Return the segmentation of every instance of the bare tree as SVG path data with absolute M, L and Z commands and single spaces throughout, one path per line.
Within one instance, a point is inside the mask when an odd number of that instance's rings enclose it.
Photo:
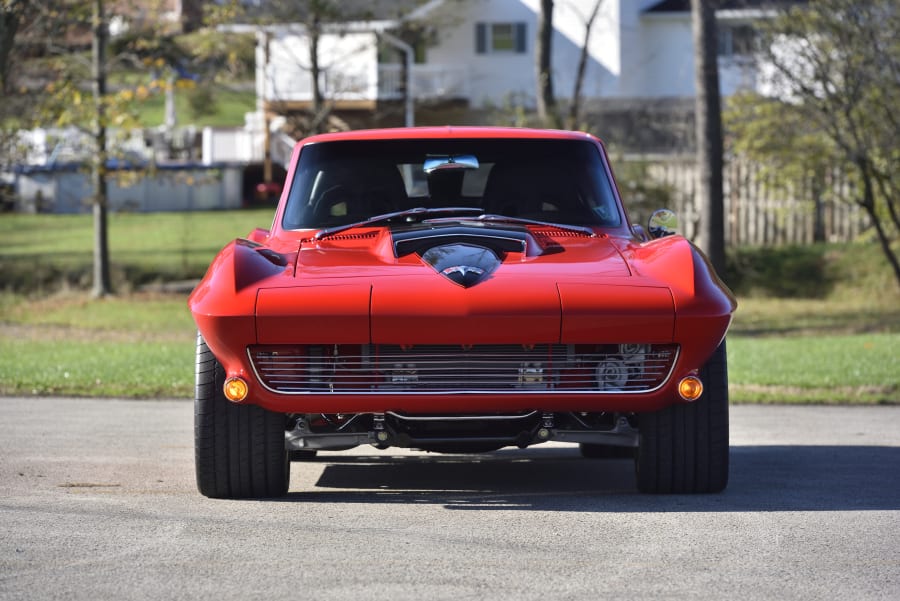
M 589 44 L 594 23 L 604 0 L 596 0 L 594 5 L 589 15 L 585 18 L 584 25 L 585 28 L 583 42 L 579 57 L 572 97 L 566 122 L 566 128 L 571 129 L 578 127 L 578 122 L 580 118 L 583 82 L 586 70 L 589 53 Z
M 723 274 L 725 266 L 725 245 L 723 175 L 723 139 L 717 56 L 717 36 L 715 14 L 717 0 L 691 0 L 695 72 L 695 101 L 698 180 L 698 194 L 700 201 L 700 246 L 707 255 L 716 271 Z
M 773 99 L 750 95 L 737 101 L 732 119 L 736 148 L 756 159 L 773 165 L 780 171 L 827 171 L 837 166 L 849 175 L 853 186 L 829 187 L 829 195 L 860 206 L 869 218 L 884 255 L 900 286 L 900 255 L 895 248 L 900 237 L 900 172 L 897 168 L 900 133 L 900 50 L 896 35 L 900 27 L 900 13 L 895 0 L 819 0 L 804 6 L 794 6 L 781 11 L 761 29 L 760 57 L 772 76 L 765 82 L 771 87 Z
M 101 0 L 29 0 L 25 2 L 4 3 L 2 10 L 25 8 L 19 23 L 28 27 L 5 28 L 12 34 L 2 42 L 11 46 L 10 54 L 21 61 L 16 85 L 6 82 L 7 88 L 15 87 L 17 95 L 31 101 L 26 105 L 19 103 L 20 112 L 15 116 L 16 127 L 23 129 L 50 124 L 72 128 L 89 135 L 93 148 L 90 158 L 84 160 L 84 167 L 89 166 L 94 193 L 91 205 L 94 227 L 92 274 L 92 296 L 102 297 L 112 293 L 108 239 L 108 180 L 114 175 L 109 169 L 109 157 L 115 153 L 115 134 L 123 135 L 138 126 L 137 105 L 152 94 L 149 87 L 142 84 L 120 84 L 111 90 L 108 81 L 112 72 L 134 73 L 135 68 L 146 68 L 144 60 L 152 55 L 165 65 L 172 41 L 164 32 L 167 25 L 152 15 L 144 14 L 142 19 L 133 19 L 130 3 Z M 108 22 L 117 15 L 136 30 L 116 41 L 116 50 L 111 50 Z M 2 105 L 5 109 L 16 97 L 4 94 Z M 162 3 L 147 1 L 143 7 L 161 8 Z M 89 44 L 91 52 L 82 52 Z
M 92 272 L 93 276 L 92 295 L 98 299 L 111 293 L 107 221 L 107 123 L 112 109 L 107 88 L 107 46 L 108 42 L 107 19 L 104 0 L 74 1 L 67 4 L 65 12 L 54 2 L 33 1 L 24 3 L 16 2 L 5 5 L 4 9 L 15 11 L 25 6 L 28 12 L 19 12 L 15 21 L 5 20 L 3 45 L 6 57 L 18 52 L 28 43 L 53 57 L 68 53 L 67 43 L 77 44 L 82 35 L 91 42 L 90 78 L 92 102 L 82 102 L 83 90 L 88 79 L 86 72 L 70 69 L 63 78 L 53 78 L 52 73 L 29 67 L 23 75 L 25 88 L 40 89 L 41 94 L 32 94 L 33 104 L 28 107 L 20 107 L 22 111 L 16 118 L 20 127 L 46 120 L 75 123 L 84 118 L 83 124 L 90 123 L 90 132 L 95 146 L 91 161 L 91 178 L 94 189 L 92 204 L 94 231 Z M 25 18 L 33 26 L 32 37 L 24 41 L 16 38 L 19 25 Z M 4 97 L 11 84 L 11 80 L 4 80 Z M 72 59 L 76 64 L 81 56 Z
M 333 128 L 341 122 L 334 114 L 334 103 L 329 96 L 330 91 L 323 88 L 323 80 L 331 71 L 327 62 L 323 62 L 321 46 L 323 36 L 340 31 L 340 24 L 348 21 L 368 19 L 371 15 L 371 7 L 362 2 L 340 2 L 336 0 L 269 0 L 263 13 L 255 14 L 244 13 L 243 17 L 262 27 L 278 24 L 297 23 L 302 25 L 302 34 L 305 38 L 305 45 L 302 54 L 295 57 L 296 67 L 308 75 L 311 94 L 309 106 L 301 111 L 293 108 L 286 114 L 292 135 L 299 137 L 323 132 Z

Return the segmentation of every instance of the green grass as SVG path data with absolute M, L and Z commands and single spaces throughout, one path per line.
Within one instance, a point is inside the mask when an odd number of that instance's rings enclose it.
M 170 45 L 161 54 L 183 55 L 189 58 L 188 70 L 198 70 L 203 77 L 202 83 L 192 86 L 176 86 L 174 95 L 178 126 L 239 127 L 245 125 L 245 113 L 256 111 L 256 94 L 253 73 L 255 66 L 255 40 L 252 34 L 219 33 L 208 29 L 180 35 L 173 40 L 145 36 L 137 32 L 116 38 L 108 50 L 108 83 L 111 91 L 134 90 L 141 86 L 150 88 L 154 77 L 166 76 L 165 69 L 160 73 L 135 61 L 153 53 L 152 49 L 161 43 Z M 72 76 L 90 78 L 86 66 L 91 64 L 90 50 L 84 50 L 24 59 L 19 67 L 38 81 L 58 70 Z M 153 128 L 164 124 L 165 94 L 157 88 L 147 99 L 131 101 L 141 126 Z M 214 63 L 222 69 L 215 73 L 205 68 Z M 90 122 L 80 122 L 77 126 L 91 128 Z
M 272 209 L 199 213 L 115 214 L 110 217 L 110 248 L 121 295 L 93 302 L 84 291 L 90 271 L 92 235 L 90 215 L 4 215 L 0 219 L 0 276 L 8 291 L 0 294 L 0 394 L 37 394 L 185 398 L 192 395 L 195 327 L 186 306 L 186 295 L 133 293 L 142 282 L 199 278 L 220 248 L 229 240 L 271 223 Z M 876 249 L 865 245 L 848 247 L 824 247 L 787 260 L 788 266 L 811 261 L 829 280 L 828 290 L 810 287 L 817 298 L 797 298 L 799 279 L 809 277 L 804 270 L 766 265 L 766 278 L 791 277 L 794 283 L 772 285 L 788 291 L 791 298 L 778 298 L 759 290 L 759 266 L 786 255 L 764 251 L 765 261 L 744 249 L 741 262 L 756 267 L 742 280 L 758 282 L 743 292 L 729 337 L 729 366 L 732 401 L 740 403 L 900 403 L 900 296 Z
M 81 293 L 67 293 L 44 298 L 29 298 L 11 294 L 0 294 L 0 306 L 6 323 L 37 328 L 47 331 L 86 331 L 85 337 L 123 337 L 136 340 L 170 340 L 180 338 L 193 331 L 193 322 L 187 309 L 186 296 L 179 294 L 153 294 L 149 293 L 93 300 Z
M 739 307 L 729 334 L 729 376 L 732 402 L 825 403 L 900 403 L 900 297 L 890 288 L 875 292 L 846 285 L 837 288 L 828 299 L 792 299 L 748 297 L 739 298 Z
M 823 403 L 862 403 L 867 404 L 900 403 L 900 334 L 894 333 L 876 334 L 852 334 L 835 336 L 813 336 L 773 338 L 731 336 L 729 340 L 729 374 L 732 402 Z
M 194 213 L 112 214 L 109 219 L 109 241 L 115 284 L 122 296 L 95 301 L 78 291 L 88 285 L 92 255 L 92 223 L 90 215 L 32 215 L 12 214 L 0 216 L 0 276 L 8 292 L 0 294 L 0 394 L 46 394 L 83 396 L 166 397 L 188 397 L 192 394 L 195 329 L 183 295 L 128 294 L 130 290 L 151 282 L 200 278 L 217 252 L 231 239 L 247 235 L 254 227 L 269 227 L 274 210 L 266 209 Z
M 39 299 L 10 294 L 0 295 L 0 310 L 4 316 L 0 323 L 0 394 L 40 395 L 107 396 L 149 398 L 186 398 L 192 395 L 195 328 L 183 295 L 148 294 L 92 300 L 80 293 L 68 293 Z
M 74 340 L 65 341 L 9 339 L 0 336 L 0 394 L 160 398 L 189 398 L 193 382 L 194 347 L 191 340 L 166 342 Z
M 256 89 L 242 90 L 234 90 L 218 86 L 212 93 L 210 105 L 205 108 L 209 113 L 197 114 L 191 107 L 190 96 L 199 93 L 195 88 L 177 88 L 174 94 L 177 119 L 177 125 L 182 126 L 190 124 L 199 128 L 208 126 L 213 127 L 239 127 L 245 125 L 245 114 L 256 110 Z M 145 127 L 156 127 L 165 123 L 165 95 L 159 92 L 138 104 L 138 121 Z
M 762 337 L 766 339 L 789 337 L 813 337 L 840 334 L 864 334 L 874 332 L 900 333 L 900 296 L 889 288 L 875 293 L 860 289 L 856 294 L 845 293 L 826 299 L 791 299 L 748 297 L 739 297 L 739 306 L 730 331 L 730 337 Z
M 139 213 L 116 213 L 109 216 L 109 247 L 115 287 L 124 289 L 158 280 L 182 280 L 200 277 L 216 253 L 230 240 L 247 235 L 255 227 L 269 227 L 274 213 L 271 208 L 250 210 L 143 214 Z M 27 293 L 51 291 L 62 286 L 82 288 L 87 286 L 91 271 L 93 236 L 91 215 L 43 215 L 9 214 L 0 217 L 0 277 L 6 290 Z

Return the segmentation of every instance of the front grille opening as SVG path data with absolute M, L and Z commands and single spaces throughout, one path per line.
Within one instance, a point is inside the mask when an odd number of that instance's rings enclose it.
M 262 383 L 272 391 L 289 394 L 492 392 L 553 392 L 637 393 L 651 391 L 663 385 L 672 370 L 678 349 L 677 345 L 613 344 L 569 345 L 557 344 L 533 345 L 423 345 L 411 346 L 389 345 L 298 345 L 252 346 L 248 350 L 253 367 Z

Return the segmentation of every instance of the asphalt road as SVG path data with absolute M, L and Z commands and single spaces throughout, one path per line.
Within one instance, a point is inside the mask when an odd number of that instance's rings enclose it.
M 212 501 L 194 491 L 191 406 L 189 402 L 21 398 L 0 398 L 0 599 L 376 599 L 405 600 L 536 599 L 900 599 L 900 407 L 847 408 L 733 407 L 731 486 L 722 495 L 657 497 L 637 495 L 630 461 L 583 461 L 575 448 L 562 445 L 503 451 L 483 456 L 448 456 L 369 448 L 323 454 L 312 463 L 294 463 L 290 496 L 276 501 Z

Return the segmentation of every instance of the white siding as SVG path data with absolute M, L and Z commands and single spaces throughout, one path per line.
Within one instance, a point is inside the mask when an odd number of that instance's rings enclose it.
M 582 94 L 585 98 L 614 96 L 619 93 L 622 70 L 623 36 L 620 26 L 620 5 L 618 1 L 604 0 L 593 24 L 588 42 L 588 59 L 583 81 Z M 553 42 L 553 61 L 555 92 L 559 99 L 570 98 L 573 94 L 578 63 L 585 40 L 585 25 L 596 0 L 570 0 L 556 3 L 554 11 L 554 27 L 556 31 Z M 539 11 L 540 0 L 523 0 L 533 7 L 536 15 Z
M 319 64 L 321 72 L 320 85 L 323 92 L 327 97 L 338 100 L 373 100 L 377 98 L 377 46 L 375 34 L 370 32 L 341 33 L 325 33 L 319 39 Z M 258 94 L 262 90 L 264 99 L 279 101 L 308 101 L 312 99 L 312 86 L 310 68 L 309 39 L 300 32 L 284 31 L 272 34 L 269 40 L 269 61 L 263 78 L 257 81 Z M 264 52 L 260 49 L 258 53 L 258 64 L 264 64 Z
M 642 12 L 653 0 L 603 0 L 588 41 L 588 60 L 583 82 L 582 95 L 586 98 L 623 98 L 689 96 L 693 94 L 693 70 L 690 19 L 688 14 L 654 16 L 648 17 Z M 540 0 L 471 0 L 463 12 L 456 3 L 441 7 L 436 18 L 453 24 L 439 29 L 438 44 L 428 49 L 428 62 L 432 64 L 468 65 L 469 85 L 473 105 L 500 104 L 511 97 L 530 106 L 534 106 L 536 89 L 535 45 Z M 555 94 L 561 100 L 569 99 L 573 93 L 578 62 L 585 39 L 585 24 L 596 0 L 568 0 L 556 2 L 554 12 L 553 65 Z M 523 22 L 527 24 L 528 45 L 526 54 L 476 54 L 475 25 L 479 22 Z M 452 18 L 447 16 L 451 8 L 461 13 Z
M 489 103 L 501 104 L 505 98 L 514 96 L 527 98 L 529 103 L 533 103 L 536 79 L 534 46 L 536 30 L 536 19 L 534 11 L 519 0 L 471 0 L 465 3 L 448 3 L 436 10 L 433 19 L 449 25 L 439 28 L 437 45 L 427 48 L 428 64 L 455 66 L 466 65 L 472 105 L 481 106 Z M 476 54 L 476 23 L 511 23 L 526 22 L 526 53 Z
M 424 18 L 436 32 L 435 43 L 426 49 L 427 64 L 414 66 L 414 91 L 419 98 L 467 98 L 476 107 L 513 103 L 532 108 L 536 103 L 536 39 L 540 0 L 467 0 L 463 2 L 449 1 L 433 5 Z M 582 88 L 583 97 L 627 99 L 686 98 L 694 96 L 694 68 L 690 12 L 645 13 L 657 0 L 603 0 L 588 43 L 588 61 Z M 324 35 L 321 41 L 322 85 L 326 95 L 337 100 L 371 100 L 397 97 L 399 67 L 384 64 L 380 75 L 375 34 L 357 29 L 353 33 Z M 257 83 L 259 95 L 268 100 L 310 100 L 311 91 L 307 42 L 300 27 L 291 34 L 288 26 L 282 33 L 271 34 L 269 67 Z M 571 98 L 585 34 L 585 21 L 598 0 L 556 0 L 554 12 L 553 65 L 555 94 L 562 102 Z M 476 28 L 478 24 L 523 23 L 525 27 L 525 52 L 477 52 Z M 754 66 L 744 61 L 720 60 L 721 92 L 725 95 L 759 86 Z
M 694 95 L 694 75 L 693 50 L 690 15 L 646 15 L 641 17 L 628 54 L 621 95 L 625 97 L 645 97 L 649 98 L 670 97 L 690 97 Z

